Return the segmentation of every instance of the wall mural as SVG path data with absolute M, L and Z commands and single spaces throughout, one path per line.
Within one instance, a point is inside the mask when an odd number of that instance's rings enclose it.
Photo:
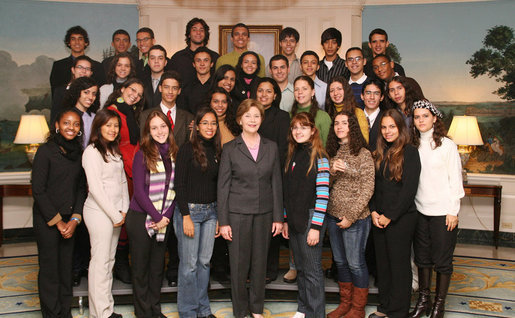
M 515 1 L 484 1 L 486 2 L 408 5 L 366 6 L 363 12 L 363 41 L 368 43 L 368 33 L 379 26 L 388 32 L 390 42 L 395 45 L 393 52 L 404 68 L 407 76 L 412 77 L 418 81 L 422 88 L 425 96 L 444 111 L 447 128 L 451 123 L 453 115 L 472 115 L 477 116 L 484 145 L 476 147 L 466 167 L 469 172 L 504 174 L 515 174 L 515 21 L 512 16 L 515 9 Z

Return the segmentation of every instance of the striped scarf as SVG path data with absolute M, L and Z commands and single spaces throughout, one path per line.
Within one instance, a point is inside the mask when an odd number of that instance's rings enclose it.
M 166 173 L 164 164 L 161 158 L 160 158 L 156 165 L 156 172 L 150 171 L 149 190 L 149 197 L 157 211 L 162 214 L 171 206 L 175 199 L 174 182 L 174 173 L 175 167 L 173 159 L 172 161 L 172 169 L 167 192 L 165 196 L 163 195 L 166 187 Z M 147 231 L 150 237 L 156 236 L 156 240 L 160 242 L 164 241 L 166 233 L 166 226 L 156 232 L 150 225 L 154 222 L 151 216 L 147 214 L 145 225 Z M 165 200 L 163 206 L 163 199 Z

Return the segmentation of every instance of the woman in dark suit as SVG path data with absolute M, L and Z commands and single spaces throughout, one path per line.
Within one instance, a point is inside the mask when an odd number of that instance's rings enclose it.
M 270 231 L 275 235 L 281 234 L 283 217 L 282 186 L 279 155 L 277 145 L 273 142 L 260 136 L 258 131 L 264 115 L 264 107 L 254 99 L 248 99 L 241 103 L 237 112 L 237 121 L 242 128 L 242 134 L 226 144 L 223 149 L 219 170 L 218 187 L 218 216 L 221 234 L 229 243 L 229 251 L 231 274 L 231 288 L 234 316 L 238 318 L 243 317 L 250 311 L 254 318 L 262 317 L 264 303 L 265 281 L 265 275 L 267 259 L 267 251 L 271 236 L 265 234 Z M 248 291 L 245 285 L 248 275 L 250 279 L 250 287 Z

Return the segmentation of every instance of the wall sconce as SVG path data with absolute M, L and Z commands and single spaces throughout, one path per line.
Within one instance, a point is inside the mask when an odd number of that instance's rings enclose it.
M 479 145 L 483 145 L 483 142 L 479 128 L 476 116 L 454 116 L 448 132 L 449 137 L 458 145 L 458 151 L 460 155 L 462 166 L 463 183 L 467 183 L 467 174 L 465 167 L 470 157 L 470 153 L 474 150 L 475 146 Z
M 29 162 L 32 164 L 35 154 L 40 144 L 45 142 L 49 132 L 49 129 L 44 115 L 22 115 L 20 121 L 16 135 L 13 144 L 28 144 L 26 147 L 26 152 Z

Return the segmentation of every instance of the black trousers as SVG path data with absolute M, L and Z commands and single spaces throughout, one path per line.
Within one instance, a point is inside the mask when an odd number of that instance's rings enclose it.
M 126 219 L 126 227 L 130 244 L 129 243 L 132 263 L 132 275 L 135 315 L 139 318 L 149 318 L 161 315 L 160 296 L 164 273 L 164 265 L 166 249 L 166 241 L 167 237 L 170 233 L 171 224 L 168 226 L 164 242 L 157 242 L 155 237 L 150 237 L 145 227 L 146 214 L 129 209 Z
M 175 279 L 176 283 L 178 276 L 179 260 L 178 243 L 176 235 L 173 226 L 169 226 L 166 233 L 170 232 L 170 233 L 165 240 L 167 246 L 168 254 L 168 262 L 166 274 L 167 279 L 171 280 Z M 171 220 L 170 224 L 174 223 Z
M 415 211 L 403 215 L 394 222 L 391 222 L 384 230 L 373 226 L 373 235 L 377 262 L 377 266 L 379 297 L 379 305 L 377 310 L 392 318 L 404 318 L 408 316 L 410 305 L 412 287 L 411 252 L 411 248 L 418 215 Z
M 434 266 L 436 272 L 444 274 L 452 274 L 453 270 L 452 260 L 457 239 L 458 228 L 456 227 L 451 231 L 447 231 L 446 220 L 446 216 L 428 216 L 418 213 L 418 218 L 414 241 L 415 264 L 419 267 L 427 267 L 431 268 Z
M 264 306 L 265 286 L 265 278 L 267 260 L 268 248 L 271 236 L 269 234 L 272 228 L 272 212 L 264 214 L 249 214 L 229 213 L 229 221 L 232 231 L 232 241 L 228 243 L 231 273 L 231 290 L 233 310 L 233 315 L 237 318 L 241 318 L 247 315 L 249 310 L 251 313 L 262 314 Z M 247 277 L 250 278 L 250 284 L 248 291 L 246 287 L 246 283 Z
M 38 250 L 39 267 L 38 286 L 42 317 L 52 317 L 67 318 L 71 317 L 72 287 L 72 265 L 74 241 L 75 235 L 68 239 L 64 239 L 61 235 L 56 226 L 49 227 L 39 212 L 33 212 L 33 224 Z M 63 221 L 67 222 L 70 216 L 63 216 Z
M 81 222 L 77 227 L 75 233 L 75 239 L 73 255 L 73 271 L 78 273 L 87 270 L 89 265 L 90 255 L 90 240 L 88 231 L 84 222 Z
M 214 247 L 212 256 L 211 261 L 211 273 L 217 272 L 218 273 L 229 273 L 229 262 L 228 247 L 227 242 L 222 236 L 218 236 L 220 237 L 215 238 Z

